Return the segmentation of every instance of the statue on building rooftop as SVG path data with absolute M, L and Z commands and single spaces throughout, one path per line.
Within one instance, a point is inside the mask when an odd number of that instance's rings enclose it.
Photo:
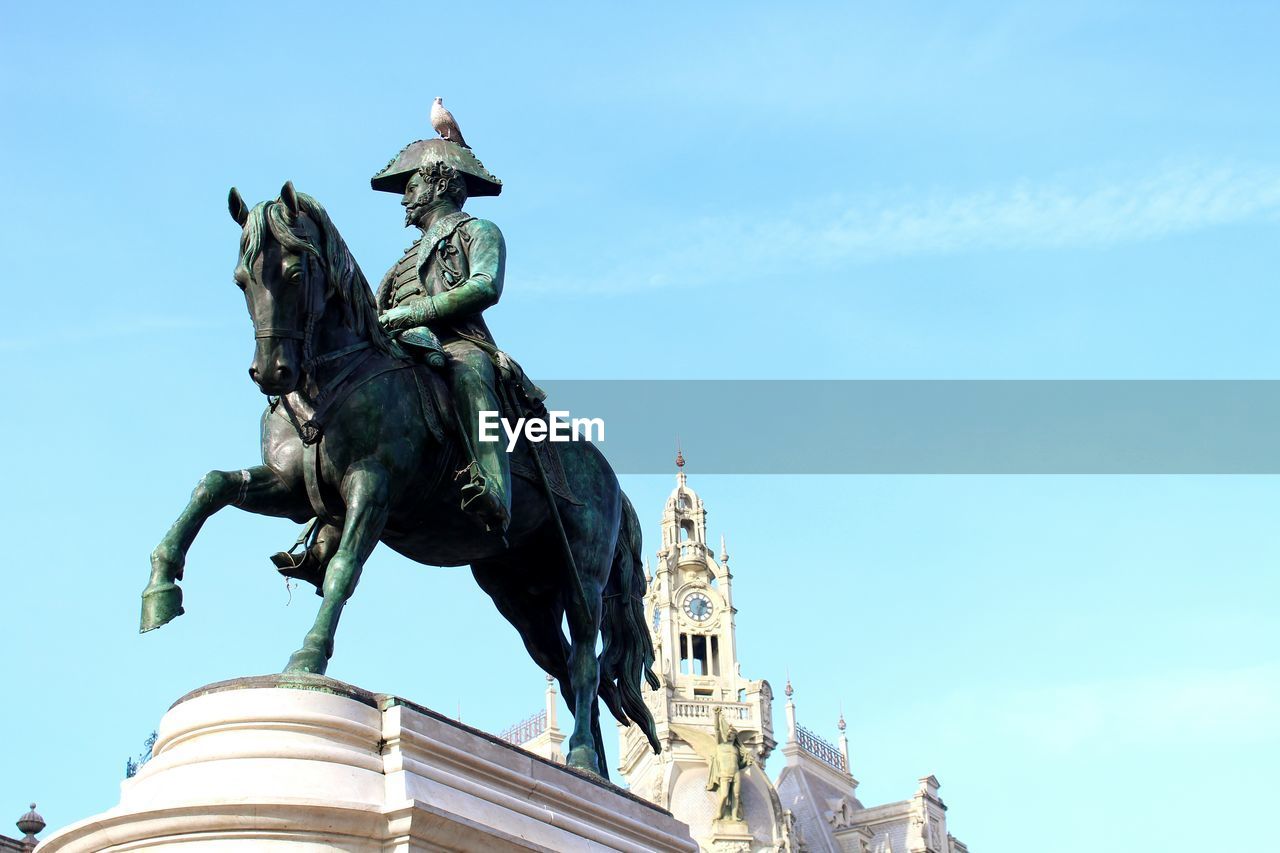
M 754 765 L 754 760 L 747 748 L 741 742 L 739 734 L 731 725 L 720 707 L 714 710 L 716 737 L 716 747 L 711 759 L 708 774 L 707 791 L 719 791 L 716 819 L 742 821 L 742 806 L 741 775 L 743 770 Z
M 742 775 L 744 770 L 758 765 L 749 747 L 742 742 L 741 735 L 730 723 L 722 707 L 716 706 L 713 711 L 715 735 L 710 735 L 686 725 L 670 724 L 671 730 L 690 745 L 708 764 L 707 791 L 718 793 L 713 820 L 743 822 Z

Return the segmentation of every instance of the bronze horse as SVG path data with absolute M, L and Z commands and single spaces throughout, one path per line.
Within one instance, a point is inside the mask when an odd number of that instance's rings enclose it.
M 655 725 L 641 694 L 642 680 L 656 688 L 652 649 L 641 602 L 646 582 L 640 565 L 641 535 L 635 512 L 603 455 L 589 441 L 559 444 L 565 484 L 576 500 L 557 499 L 536 476 L 513 477 L 512 521 L 505 537 L 489 533 L 461 508 L 454 473 L 465 465 L 439 376 L 405 358 L 378 325 L 373 295 L 365 278 L 321 204 L 286 183 L 279 198 L 248 208 L 234 187 L 229 200 L 232 217 L 243 228 L 235 280 L 244 293 L 255 330 L 256 347 L 250 375 L 265 394 L 277 396 L 261 419 L 263 464 L 239 471 L 211 471 L 199 481 L 187 506 L 152 554 L 152 575 L 143 595 L 141 631 L 158 628 L 183 612 L 180 587 L 186 553 L 205 520 L 226 506 L 302 522 L 318 514 L 322 524 L 312 546 L 320 569 L 311 579 L 322 599 L 315 622 L 284 671 L 325 673 L 342 609 L 354 591 L 364 563 L 379 541 L 420 564 L 470 567 L 476 580 L 518 632 L 534 662 L 557 680 L 574 717 L 567 764 L 608 778 L 596 698 L 602 699 L 620 723 L 639 723 L 657 752 Z

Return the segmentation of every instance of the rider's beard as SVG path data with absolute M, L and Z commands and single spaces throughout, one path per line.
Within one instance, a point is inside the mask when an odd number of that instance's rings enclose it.
M 405 227 L 417 225 L 422 215 L 427 209 L 431 207 L 434 201 L 434 194 L 428 193 L 424 193 L 415 200 L 406 206 L 405 219 Z
M 405 227 L 416 225 L 421 214 L 427 205 L 419 203 L 415 203 L 406 207 L 405 218 Z

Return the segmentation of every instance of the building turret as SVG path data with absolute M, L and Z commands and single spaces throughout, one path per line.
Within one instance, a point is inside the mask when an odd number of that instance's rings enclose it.
M 779 834 L 776 797 L 762 767 L 775 745 L 772 723 L 772 691 L 767 681 L 744 678 L 738 658 L 733 583 L 725 540 L 721 537 L 719 559 L 708 541 L 706 507 L 697 492 L 689 486 L 683 453 L 677 455 L 676 485 L 664 505 L 654 571 L 645 602 L 655 650 L 654 670 L 662 684 L 657 691 L 646 691 L 646 700 L 654 716 L 662 753 L 655 756 L 637 727 L 621 729 L 620 769 L 633 791 L 660 805 L 687 814 L 710 814 L 700 803 L 716 799 L 707 789 L 709 760 L 705 744 L 715 742 L 715 711 L 719 708 L 757 765 L 743 773 L 745 825 L 735 831 L 752 833 L 760 844 L 773 844 Z M 701 825 L 692 825 L 695 838 L 710 839 L 716 832 L 708 815 Z

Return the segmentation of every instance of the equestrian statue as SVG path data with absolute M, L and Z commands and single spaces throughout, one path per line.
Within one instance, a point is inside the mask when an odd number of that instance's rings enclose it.
M 567 764 L 608 778 L 597 697 L 622 724 L 638 723 L 658 752 L 654 722 L 641 694 L 642 683 L 658 687 L 642 602 L 641 533 L 635 511 L 602 453 L 590 442 L 519 443 L 509 455 L 503 443 L 479 441 L 478 412 L 547 417 L 542 393 L 494 342 L 481 313 L 500 299 L 506 248 L 497 225 L 462 212 L 468 197 L 500 194 L 502 183 L 484 168 L 458 134 L 409 144 L 372 180 L 373 189 L 401 194 L 406 223 L 423 234 L 383 278 L 376 297 L 322 204 L 286 183 L 278 198 L 249 207 L 233 187 L 228 207 L 242 234 L 234 279 L 246 299 L 257 341 L 249 374 L 269 400 L 261 421 L 262 464 L 239 470 L 212 470 L 199 481 L 188 504 L 151 555 L 152 573 L 142 598 L 141 631 L 156 629 L 183 613 L 181 587 L 186 553 L 207 518 L 227 506 L 308 524 L 295 548 L 272 558 L 282 573 L 314 585 L 321 601 L 316 619 L 283 671 L 323 674 L 332 655 L 339 616 L 357 586 L 363 565 L 379 541 L 416 562 L 436 566 L 469 566 L 477 582 L 518 632 L 535 663 L 557 680 L 574 717 Z

